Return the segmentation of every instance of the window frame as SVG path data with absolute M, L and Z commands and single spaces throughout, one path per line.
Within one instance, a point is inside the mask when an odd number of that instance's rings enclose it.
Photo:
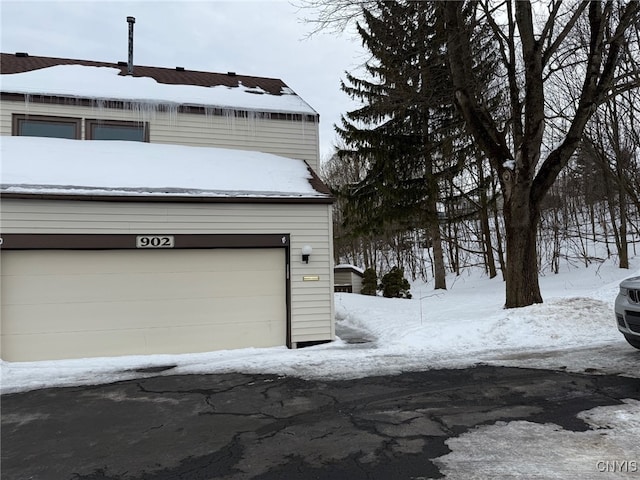
M 138 128 L 142 127 L 143 131 L 143 138 L 142 142 L 146 143 L 150 143 L 149 126 L 149 122 L 132 121 L 122 120 L 87 119 L 85 119 L 85 140 L 94 140 L 93 135 L 93 127 L 99 125 L 105 125 L 117 127 L 126 127 L 130 128 L 133 127 Z
M 82 139 L 82 118 L 42 115 L 18 114 L 14 113 L 12 116 L 12 136 L 32 136 L 30 135 L 21 135 L 21 123 L 24 121 L 29 121 L 56 124 L 70 124 L 74 126 L 75 132 L 75 136 L 73 139 L 78 140 Z M 38 138 L 63 138 L 68 139 L 68 137 L 47 137 L 43 136 Z

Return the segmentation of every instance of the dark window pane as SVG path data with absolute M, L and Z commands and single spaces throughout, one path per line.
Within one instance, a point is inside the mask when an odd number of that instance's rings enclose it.
M 22 136 L 50 137 L 74 139 L 77 138 L 76 133 L 76 124 L 55 122 L 24 120 L 19 121 L 19 130 L 18 134 Z
M 142 125 L 138 126 L 134 125 L 130 126 L 101 124 L 91 124 L 92 132 L 91 138 L 94 140 L 114 140 L 137 141 L 145 142 L 144 129 Z

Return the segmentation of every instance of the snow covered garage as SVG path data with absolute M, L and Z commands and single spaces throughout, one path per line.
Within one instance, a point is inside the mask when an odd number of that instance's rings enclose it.
M 301 342 L 333 339 L 330 259 L 330 196 L 304 162 L 263 153 L 211 148 L 124 142 L 89 142 L 44 138 L 2 137 L 2 157 L 2 359 L 14 361 L 157 353 L 182 353 L 246 347 L 293 346 Z M 302 248 L 308 245 L 313 248 L 307 264 L 302 261 Z

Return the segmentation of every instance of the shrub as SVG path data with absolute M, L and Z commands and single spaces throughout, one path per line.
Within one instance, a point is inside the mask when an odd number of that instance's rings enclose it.
M 370 295 L 375 296 L 377 293 L 377 274 L 373 268 L 367 268 L 363 274 L 362 288 L 360 293 L 364 295 Z
M 383 292 L 383 296 L 387 298 L 404 298 L 411 299 L 411 293 L 409 292 L 410 286 L 408 281 L 404 276 L 404 270 L 394 266 L 389 272 L 382 277 L 381 284 L 381 288 Z

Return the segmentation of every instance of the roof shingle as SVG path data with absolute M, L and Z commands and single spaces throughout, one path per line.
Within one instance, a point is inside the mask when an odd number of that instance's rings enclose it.
M 237 87 L 241 85 L 247 88 L 259 88 L 272 95 L 281 95 L 284 88 L 288 88 L 286 84 L 280 79 L 239 75 L 232 73 L 218 73 L 135 65 L 133 75 L 135 77 L 149 77 L 160 83 L 172 85 L 190 85 L 208 87 L 218 86 Z M 60 65 L 77 65 L 118 68 L 123 76 L 127 75 L 127 67 L 126 62 L 114 63 L 83 60 L 2 53 L 0 59 L 0 74 L 9 74 L 22 73 Z

